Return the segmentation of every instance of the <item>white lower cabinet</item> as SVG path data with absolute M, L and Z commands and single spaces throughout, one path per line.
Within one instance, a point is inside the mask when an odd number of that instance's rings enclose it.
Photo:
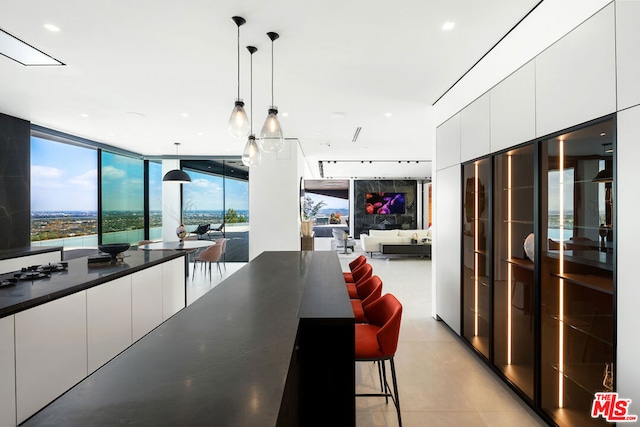
M 19 424 L 87 376 L 87 350 L 86 291 L 82 291 L 15 314 L 16 399 L 17 421 Z
M 180 310 L 185 307 L 186 290 L 185 287 L 185 262 L 182 258 L 162 263 L 163 302 L 163 322 Z
M 87 290 L 87 334 L 88 344 L 87 348 L 88 368 L 90 374 L 132 344 L 132 313 L 131 276 L 126 276 Z
M 14 315 L 0 318 L 0 426 L 11 426 L 16 425 L 15 386 L 15 356 L 14 333 Z
M 162 268 L 154 267 L 131 274 L 132 286 L 132 338 L 134 342 L 141 338 L 157 326 L 163 321 L 163 287 Z

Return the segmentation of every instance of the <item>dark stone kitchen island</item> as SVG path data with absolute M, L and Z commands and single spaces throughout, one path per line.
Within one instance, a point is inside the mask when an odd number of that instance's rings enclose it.
M 355 422 L 354 318 L 337 255 L 328 251 L 305 252 L 265 252 L 189 306 L 161 325 L 27 421 L 26 426 L 56 425 L 75 426 L 124 424 L 150 426 L 201 425 L 224 426 L 328 425 L 354 426 Z
M 30 262 L 25 265 L 27 271 L 2 274 L 0 292 L 0 425 L 9 426 L 21 423 L 183 308 L 185 304 L 185 252 L 168 251 L 146 252 L 133 250 L 125 252 L 123 261 L 90 266 L 86 257 L 36 267 Z M 16 273 L 22 277 L 16 282 Z

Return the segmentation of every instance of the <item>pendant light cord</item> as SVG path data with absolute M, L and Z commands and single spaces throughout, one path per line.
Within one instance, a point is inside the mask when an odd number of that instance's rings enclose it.
M 271 82 L 272 96 L 272 104 L 271 102 L 272 108 L 275 104 L 274 103 L 274 49 L 273 44 L 274 44 L 272 39 L 272 53 L 271 51 L 272 57 L 272 62 L 271 66 L 272 70 Z
M 239 101 L 240 97 L 240 25 L 238 25 L 237 32 L 237 94 L 237 98 Z
M 250 135 L 253 135 L 252 127 L 253 107 L 252 86 L 252 76 L 253 70 L 252 66 L 253 60 L 253 54 L 251 51 L 250 60 L 250 103 L 251 101 L 250 110 L 250 116 L 249 120 L 250 124 Z

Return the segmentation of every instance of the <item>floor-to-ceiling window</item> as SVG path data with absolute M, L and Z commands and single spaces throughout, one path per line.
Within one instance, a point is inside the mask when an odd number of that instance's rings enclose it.
M 116 243 L 123 242 L 134 243 L 144 239 L 144 165 L 143 160 L 103 151 L 101 161 L 101 198 L 102 228 L 101 237 L 102 243 Z
M 97 245 L 98 204 L 97 191 L 97 150 L 32 136 L 31 141 L 31 241 L 33 246 L 57 244 L 67 247 L 84 247 Z
M 223 222 L 224 214 L 224 185 L 222 176 L 214 175 L 200 172 L 188 169 L 188 173 L 191 177 L 192 181 L 189 185 L 183 185 L 182 205 L 183 213 L 183 223 L 190 232 L 200 224 L 207 224 L 218 225 Z
M 149 196 L 149 238 L 153 240 L 160 239 L 162 238 L 162 164 L 159 162 L 153 161 L 149 161 L 148 166 Z

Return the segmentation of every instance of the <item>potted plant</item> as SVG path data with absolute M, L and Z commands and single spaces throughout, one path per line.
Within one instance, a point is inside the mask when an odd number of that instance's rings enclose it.
M 301 210 L 302 220 L 301 228 L 303 237 L 308 237 L 312 236 L 313 230 L 313 220 L 319 211 L 326 204 L 323 201 L 315 202 L 309 196 L 305 196 L 302 203 Z

